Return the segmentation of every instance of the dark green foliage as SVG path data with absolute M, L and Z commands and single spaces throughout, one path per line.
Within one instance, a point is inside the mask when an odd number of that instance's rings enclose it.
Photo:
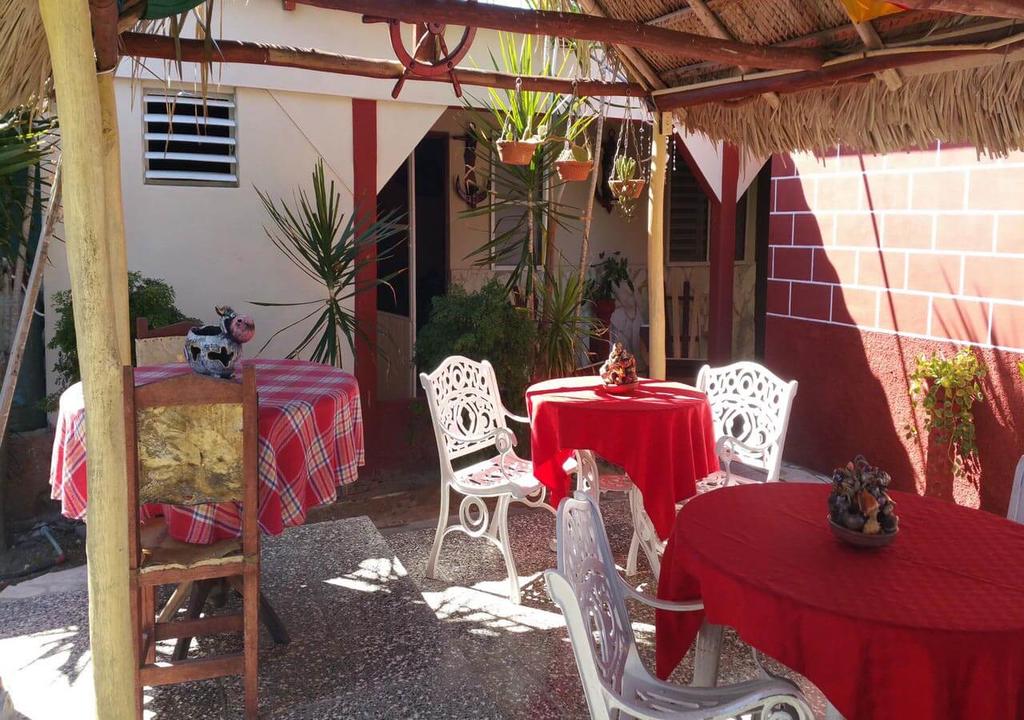
M 448 294 L 434 298 L 429 321 L 419 333 L 415 351 L 417 365 L 423 371 L 432 371 L 449 355 L 462 355 L 477 361 L 487 359 L 494 367 L 502 397 L 512 407 L 522 407 L 523 393 L 531 378 L 537 326 L 524 309 L 514 307 L 509 301 L 506 289 L 495 279 L 476 292 L 469 293 L 460 286 L 452 286 Z
M 133 337 L 136 317 L 148 318 L 151 327 L 160 327 L 187 319 L 175 305 L 175 290 L 162 279 L 144 277 L 138 272 L 129 272 L 129 312 Z M 63 388 L 81 379 L 77 351 L 71 292 L 66 290 L 53 294 L 52 301 L 57 317 L 54 336 L 48 344 L 48 348 L 59 351 L 54 367 Z

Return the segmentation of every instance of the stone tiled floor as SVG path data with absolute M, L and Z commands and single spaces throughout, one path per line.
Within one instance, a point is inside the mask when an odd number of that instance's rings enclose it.
M 260 664 L 261 717 L 288 720 L 327 718 L 586 718 L 586 706 L 559 610 L 547 597 L 540 574 L 556 562 L 548 543 L 554 535 L 554 517 L 543 510 L 526 510 L 510 518 L 514 550 L 525 589 L 521 606 L 508 602 L 504 566 L 496 548 L 457 534 L 447 539 L 439 567 L 440 580 L 425 579 L 422 574 L 434 529 L 426 524 L 388 531 L 383 538 L 365 518 L 307 525 L 266 541 L 263 550 L 263 588 L 293 635 L 291 644 L 277 648 L 262 634 Z M 0 675 L 20 712 L 32 719 L 86 717 L 92 669 L 88 656 L 86 598 L 82 589 L 0 604 Z M 240 718 L 240 682 L 228 679 L 148 690 L 147 715 L 159 718 Z M 753 676 L 755 669 L 748 648 L 728 632 L 721 672 L 725 683 Z M 603 506 L 612 546 L 620 554 L 628 547 L 630 527 L 624 500 L 609 496 Z M 653 613 L 631 606 L 642 654 L 649 663 L 653 654 Z M 688 657 L 675 678 L 685 682 L 692 661 Z M 230 640 L 221 640 L 193 652 L 233 646 Z M 807 686 L 812 701 L 820 713 L 821 695 Z

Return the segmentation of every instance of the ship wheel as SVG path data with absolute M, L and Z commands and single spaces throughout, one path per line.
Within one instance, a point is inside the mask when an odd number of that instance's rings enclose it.
M 388 22 L 392 47 L 404 70 L 391 93 L 393 98 L 397 98 L 406 80 L 411 76 L 430 78 L 448 74 L 457 98 L 462 96 L 462 89 L 455 72 L 456 66 L 467 54 L 476 32 L 476 28 L 466 26 L 454 49 L 449 49 L 445 36 L 446 23 L 422 22 L 416 24 L 417 32 L 417 43 L 412 53 L 406 50 L 402 36 L 400 20 L 395 19 L 366 16 L 364 22 Z M 477 0 L 466 0 L 467 3 L 475 4 Z

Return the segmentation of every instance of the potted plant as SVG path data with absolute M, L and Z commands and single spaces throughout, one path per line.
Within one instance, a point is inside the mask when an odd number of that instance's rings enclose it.
M 593 306 L 595 315 L 604 327 L 609 327 L 611 318 L 616 306 L 616 292 L 623 283 L 631 290 L 635 292 L 635 287 L 629 274 L 628 261 L 619 250 L 609 254 L 603 252 L 599 253 L 597 261 L 591 265 L 592 275 L 587 279 L 584 296 Z M 606 345 L 606 340 L 601 342 Z
M 593 160 L 588 146 L 568 141 L 555 163 L 556 171 L 563 182 L 585 181 L 593 168 Z
M 612 177 L 609 181 L 609 186 L 617 200 L 635 200 L 639 198 L 643 191 L 646 183 L 644 178 L 637 178 L 638 164 L 635 158 L 625 155 L 619 155 L 614 160 Z
M 510 123 L 503 131 L 502 136 L 496 143 L 499 159 L 505 164 L 521 166 L 529 165 L 537 148 L 543 143 L 543 135 L 539 132 L 533 133 L 529 124 L 521 136 Z

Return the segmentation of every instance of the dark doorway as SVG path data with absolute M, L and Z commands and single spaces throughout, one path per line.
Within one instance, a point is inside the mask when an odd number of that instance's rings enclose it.
M 428 319 L 434 297 L 445 294 L 448 284 L 448 203 L 449 193 L 448 168 L 449 140 L 447 134 L 429 133 L 418 145 L 415 151 L 415 165 L 416 330 L 421 329 Z

